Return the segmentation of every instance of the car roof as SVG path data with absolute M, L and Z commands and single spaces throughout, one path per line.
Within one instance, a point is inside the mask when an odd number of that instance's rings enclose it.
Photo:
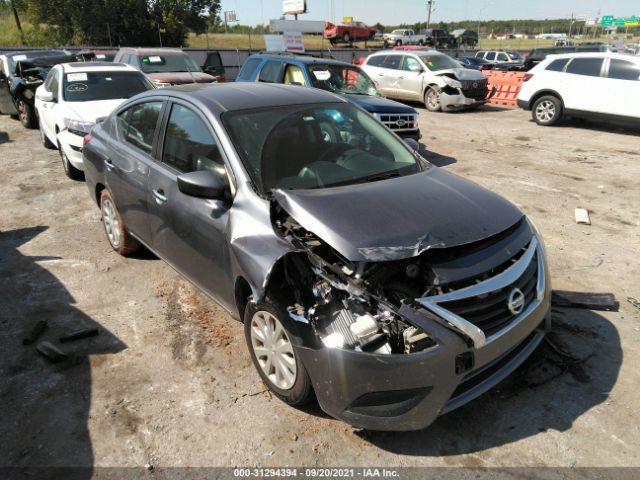
M 121 63 L 107 62 L 72 62 L 61 64 L 62 69 L 66 73 L 83 71 L 81 72 L 102 71 L 139 71 L 132 66 Z
M 370 56 L 375 56 L 392 54 L 401 55 L 420 55 L 414 52 L 427 53 L 430 55 L 434 55 L 447 56 L 447 55 L 434 49 L 417 50 L 395 50 L 387 49 L 389 50 L 384 50 L 377 52 L 372 53 Z
M 249 56 L 252 58 L 262 58 L 280 60 L 286 60 L 292 63 L 311 64 L 324 64 L 357 66 L 349 63 L 333 59 L 324 58 L 302 55 L 293 55 L 284 53 L 280 54 L 275 53 L 273 54 L 266 54 L 260 53 Z
M 552 59 L 577 58 L 587 57 L 592 58 L 613 58 L 627 60 L 638 60 L 638 58 L 631 55 L 611 52 L 571 52 L 573 53 L 568 53 L 553 55 L 548 55 L 546 59 L 554 58 Z
M 217 114 L 227 111 L 280 107 L 281 106 L 326 103 L 350 103 L 345 99 L 326 91 L 299 86 L 253 82 L 231 82 L 227 83 L 190 84 L 147 91 L 136 98 L 142 98 L 146 96 L 164 96 L 187 100 L 195 100 L 209 108 L 213 112 Z
M 128 47 L 124 47 L 119 50 L 119 52 L 134 53 L 142 55 L 169 55 L 185 54 L 187 53 L 178 48 L 169 48 L 165 47 L 161 48 L 148 48 Z

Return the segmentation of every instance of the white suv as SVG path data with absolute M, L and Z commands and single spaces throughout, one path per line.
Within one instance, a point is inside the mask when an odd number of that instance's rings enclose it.
M 640 58 L 629 55 L 603 52 L 605 53 L 575 53 L 549 56 L 526 74 L 517 102 L 519 107 L 532 111 L 533 119 L 540 125 L 554 125 L 565 115 L 590 119 L 622 120 L 625 124 L 634 123 L 640 124 Z

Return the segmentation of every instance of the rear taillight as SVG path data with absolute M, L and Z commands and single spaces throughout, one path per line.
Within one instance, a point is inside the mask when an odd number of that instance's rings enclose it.
M 529 73 L 525 73 L 523 77 L 523 82 L 527 82 L 528 81 L 532 78 L 533 78 L 534 74 Z
M 93 138 L 94 137 L 90 134 L 88 134 L 83 137 L 83 146 L 86 146 Z

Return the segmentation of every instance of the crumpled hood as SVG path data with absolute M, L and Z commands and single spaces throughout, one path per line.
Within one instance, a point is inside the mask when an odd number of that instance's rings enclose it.
M 459 80 L 486 80 L 487 76 L 480 71 L 472 69 L 462 68 L 457 68 L 453 69 L 442 70 L 435 72 L 439 75 L 448 74 L 452 74 Z
M 303 227 L 316 235 L 350 261 L 386 261 L 414 257 L 428 249 L 458 246 L 485 239 L 509 228 L 523 217 L 523 213 L 505 199 L 473 183 L 435 167 L 431 167 L 428 171 L 412 175 L 356 185 L 313 190 L 274 190 L 274 199 Z
M 95 123 L 97 119 L 106 117 L 122 103 L 126 99 L 116 99 L 114 100 L 105 100 L 85 102 L 75 102 L 65 103 L 65 106 L 73 117 L 80 120 Z
M 351 102 L 363 108 L 371 113 L 386 113 L 409 114 L 417 114 L 416 110 L 409 106 L 382 97 L 366 95 L 360 95 L 346 94 L 343 96 Z
M 158 73 L 150 73 L 146 75 L 153 81 L 164 83 L 180 84 L 197 83 L 211 83 L 215 81 L 214 77 L 202 72 L 160 72 Z

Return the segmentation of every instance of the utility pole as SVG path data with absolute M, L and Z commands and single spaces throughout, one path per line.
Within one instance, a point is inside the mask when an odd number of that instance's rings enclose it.
M 572 29 L 574 21 L 574 12 L 572 12 L 571 16 L 570 27 L 569 31 L 568 38 L 571 39 L 572 33 Z
M 428 13 L 427 24 L 426 28 L 429 29 L 430 27 L 431 15 L 433 7 L 433 4 L 436 2 L 433 0 L 427 0 L 427 9 Z

